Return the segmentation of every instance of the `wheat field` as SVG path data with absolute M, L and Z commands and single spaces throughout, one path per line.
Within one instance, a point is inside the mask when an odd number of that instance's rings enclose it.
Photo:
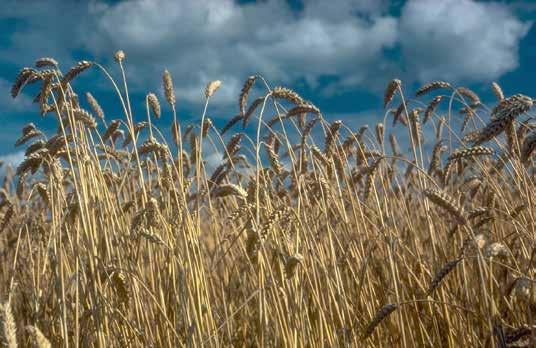
M 535 347 L 534 317 L 536 306 L 535 271 L 536 235 L 534 194 L 536 133 L 530 112 L 534 100 L 520 93 L 506 97 L 496 82 L 491 87 L 497 98 L 492 105 L 485 105 L 473 91 L 439 80 L 409 92 L 397 78 L 387 83 L 380 124 L 353 129 L 345 124 L 350 120 L 328 121 L 317 107 L 289 88 L 273 86 L 260 74 L 248 77 L 237 100 L 236 114 L 222 129 L 210 120 L 210 100 L 224 81 L 209 82 L 204 93 L 206 104 L 197 121 L 187 124 L 176 112 L 176 98 L 171 73 L 163 71 L 162 86 L 146 86 L 163 94 L 147 93 L 143 109 L 133 110 L 128 90 L 128 58 L 119 50 L 111 67 L 84 60 L 64 72 L 53 58 L 39 58 L 34 66 L 20 70 L 10 94 L 35 93 L 35 107 L 42 116 L 57 120 L 57 133 L 46 134 L 31 123 L 23 128 L 16 145 L 26 148 L 24 161 L 16 168 L 8 168 L 0 194 L 0 345 L 7 347 L 493 347 Z M 82 74 L 99 74 L 105 78 L 120 115 L 112 119 L 91 93 L 73 82 Z M 162 123 L 161 115 L 174 119 L 171 125 Z M 397 137 L 405 137 L 407 144 L 400 147 Z

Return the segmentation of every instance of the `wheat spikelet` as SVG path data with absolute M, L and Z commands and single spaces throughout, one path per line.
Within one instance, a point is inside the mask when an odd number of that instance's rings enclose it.
M 231 128 L 236 124 L 241 121 L 244 117 L 243 115 L 239 114 L 240 115 L 236 115 L 228 121 L 220 131 L 220 133 L 222 136 Z
M 190 136 L 189 142 L 190 146 L 190 159 L 191 163 L 197 163 L 197 159 L 199 148 L 199 142 L 197 136 L 192 132 Z
M 460 114 L 465 114 L 465 116 L 462 124 L 461 131 L 463 133 L 468 125 L 470 120 L 475 116 L 475 113 L 473 109 L 469 107 L 464 107 L 460 110 Z
M 302 105 L 297 105 L 288 111 L 285 117 L 288 118 L 296 115 L 303 114 L 311 113 L 316 115 L 320 113 L 320 111 L 318 108 L 311 104 L 300 104 Z
M 180 126 L 178 121 L 173 121 L 171 125 L 172 138 L 175 145 L 178 147 L 180 143 Z M 122 145 L 125 146 L 125 144 Z M 130 133 L 129 136 L 130 138 Z
M 455 151 L 449 156 L 447 160 L 449 161 L 453 161 L 464 158 L 485 155 L 492 155 L 494 154 L 494 150 L 492 148 L 480 146 L 474 146 L 474 147 L 463 149 L 459 149 Z
M 24 144 L 29 140 L 33 138 L 43 136 L 43 133 L 40 131 L 36 129 L 33 129 L 26 132 L 23 131 L 23 135 L 15 141 L 15 146 L 19 146 Z
M 226 145 L 226 150 L 224 155 L 224 159 L 232 157 L 238 151 L 239 147 L 239 145 L 243 137 L 243 133 L 238 133 L 234 134 Z
M 344 155 L 342 151 L 337 151 L 333 157 L 333 161 L 335 168 L 337 174 L 340 180 L 343 180 L 345 176 L 345 168 L 344 164 L 345 164 L 347 159 L 345 155 Z
M 440 118 L 437 125 L 435 137 L 436 137 L 436 140 L 438 140 L 442 138 L 442 136 L 444 125 L 446 122 L 446 121 L 445 117 L 440 117 Z
M 239 104 L 240 116 L 244 116 L 248 97 L 251 90 L 257 78 L 256 74 L 248 77 L 241 90 L 241 92 L 239 96 Z
M 24 136 L 33 131 L 37 130 L 36 125 L 35 127 L 34 123 L 29 123 L 25 125 L 21 130 L 22 135 Z
M 348 156 L 352 156 L 351 152 L 353 151 L 354 147 L 354 145 L 357 141 L 356 135 L 354 133 L 350 132 L 350 133 L 345 139 L 342 143 L 340 147 L 340 151 L 345 153 Z
M 120 125 L 120 120 L 112 120 L 108 126 L 103 136 L 101 137 L 103 142 L 105 142 L 113 135 Z
M 516 131 L 517 135 L 517 140 L 518 144 L 523 144 L 526 138 L 527 134 L 535 128 L 534 125 L 530 124 L 528 119 L 521 123 L 520 124 Z
M 433 149 L 432 152 L 432 156 L 428 170 L 428 174 L 431 175 L 433 174 L 439 169 L 440 165 L 441 158 L 440 157 L 442 152 L 446 151 L 446 146 L 443 145 L 443 141 L 441 140 L 435 144 Z
M 88 61 L 80 61 L 65 74 L 61 81 L 62 86 L 66 86 L 69 83 L 77 76 L 84 71 L 92 66 L 93 63 L 92 63 Z
M 460 188 L 463 192 L 468 192 L 468 193 L 472 198 L 476 194 L 482 183 L 482 179 L 477 176 L 473 176 L 469 177 L 465 180 Z M 468 219 L 470 215 L 468 212 Z
M 212 196 L 215 198 L 221 198 L 226 197 L 232 195 L 232 196 L 236 196 L 243 199 L 247 199 L 248 195 L 248 193 L 241 187 L 237 185 L 231 184 L 221 184 L 212 192 Z
M 410 125 L 411 134 L 416 146 L 420 145 L 422 141 L 422 130 L 421 125 L 419 119 L 419 113 L 422 109 L 416 108 L 411 111 L 409 115 Z
M 463 243 L 460 253 L 460 258 L 462 258 L 470 255 L 470 252 L 476 253 L 477 250 L 481 250 L 482 249 L 487 245 L 488 241 L 486 237 L 482 234 L 477 234 L 474 239 L 471 237 L 466 238 Z
M 523 212 L 527 207 L 527 205 L 525 204 L 521 204 L 517 206 L 509 214 L 512 219 L 516 219 L 522 211 Z
M 463 96 L 464 96 L 470 99 L 472 104 L 470 105 L 475 106 L 480 105 L 481 103 L 480 99 L 476 93 L 465 87 L 459 87 L 456 89 L 456 93 L 457 92 Z
M 150 92 L 152 93 L 148 93 L 146 98 L 153 115 L 156 119 L 159 119 L 161 115 L 161 107 L 157 97 L 154 93 Z
M 289 209 L 285 206 L 282 206 L 271 213 L 267 219 L 262 225 L 259 231 L 259 235 L 263 241 L 264 240 L 265 240 L 271 228 L 278 222 L 280 222 L 288 217 L 290 213 Z
M 87 127 L 90 128 L 95 128 L 97 127 L 97 123 L 94 117 L 87 111 L 83 109 L 77 108 L 72 111 L 73 116 L 75 120 L 79 121 Z
M 117 50 L 114 54 L 114 60 L 119 63 L 123 63 L 122 62 L 125 58 L 125 54 L 123 50 Z
M 393 111 L 393 125 L 394 127 L 399 120 L 406 127 L 408 124 L 406 109 L 406 105 L 403 101 L 398 107 L 398 108 Z
M 242 163 L 243 166 L 248 169 L 251 168 L 251 165 L 248 160 L 246 156 L 242 154 L 235 154 L 231 159 L 230 157 L 230 162 L 235 163 Z
M 147 202 L 145 208 L 142 210 L 140 215 L 143 219 L 146 226 L 158 228 L 160 220 L 160 212 L 158 202 L 153 196 Z
M 339 134 L 340 128 L 342 125 L 342 121 L 340 120 L 335 120 L 330 126 L 328 130 L 325 138 L 325 142 L 324 153 L 327 157 L 331 157 L 332 156 L 335 143 L 338 138 Z
M 92 110 L 99 119 L 104 119 L 104 114 L 103 110 L 97 101 L 94 97 L 90 92 L 86 92 L 85 96 Z
M 16 175 L 23 175 L 29 171 L 33 174 L 35 174 L 39 168 L 43 160 L 42 155 L 49 152 L 45 147 L 44 149 L 37 150 L 25 158 L 18 166 L 16 171 Z
M 211 188 L 216 185 L 220 185 L 222 182 L 227 176 L 229 172 L 226 168 L 227 168 L 227 164 L 222 164 L 216 168 L 212 174 L 209 180 L 209 189 L 213 189 Z
M 489 213 L 490 210 L 488 208 L 484 207 L 478 207 L 467 212 L 467 219 L 470 220 L 474 219 L 478 217 L 486 214 Z M 480 180 L 479 185 L 481 182 Z
M 172 78 L 170 72 L 166 69 L 163 74 L 163 83 L 164 93 L 166 100 L 174 110 L 176 103 L 176 99 Z
M 398 79 L 392 79 L 388 84 L 384 93 L 384 108 L 391 102 L 397 90 L 401 88 L 401 81 Z
M 515 343 L 519 341 L 527 336 L 531 335 L 535 329 L 534 326 L 532 328 L 528 326 L 524 326 L 520 327 L 513 330 L 507 334 L 505 338 L 505 342 L 511 345 L 508 347 L 530 347 L 524 343 L 526 343 L 527 342 L 522 342 L 518 345 L 512 345 Z
M 436 96 L 430 103 L 427 107 L 424 113 L 423 124 L 426 124 L 436 108 L 442 100 L 443 98 L 443 96 L 439 95 L 441 96 Z
M 33 187 L 33 189 L 36 189 L 38 193 L 47 206 L 50 206 L 50 198 L 48 190 L 45 184 L 41 183 L 36 183 Z
M 221 87 L 222 81 L 218 80 L 215 80 L 208 83 L 205 90 L 205 96 L 207 99 L 211 97 L 212 97 L 216 90 L 217 90 Z
M 365 329 L 362 336 L 364 340 L 365 339 L 368 338 L 373 332 L 378 325 L 385 319 L 394 311 L 398 308 L 398 304 L 386 304 L 378 310 Z
M 149 123 L 144 121 L 142 122 L 136 123 L 133 128 L 134 128 L 134 136 L 138 135 L 140 131 L 147 127 L 148 127 Z M 133 135 L 129 132 L 125 138 L 122 145 L 123 148 L 130 144 L 131 143 L 133 139 Z M 113 132 L 111 137 L 115 144 L 115 140 L 113 140 L 113 135 L 117 132 L 117 128 L 115 129 L 112 128 Z M 175 136 L 174 132 L 173 134 L 174 129 L 172 127 L 172 131 L 174 138 Z M 109 127 L 113 124 L 113 120 Z
M 481 135 L 483 128 L 482 128 L 468 133 L 463 136 L 462 141 L 464 143 L 474 143 Z
M 51 348 L 51 344 L 47 338 L 46 338 L 38 327 L 30 325 L 26 327 L 26 330 L 30 335 L 32 339 L 33 345 L 36 348 Z
M 58 62 L 54 59 L 50 57 L 44 57 L 37 59 L 35 62 L 35 66 L 36 68 L 49 67 L 57 68 L 58 64 Z
M 501 101 L 505 98 L 504 95 L 503 91 L 499 84 L 496 82 L 492 82 L 492 90 L 498 100 Z
M 458 205 L 453 199 L 444 192 L 434 189 L 427 189 L 423 191 L 425 196 L 435 204 L 441 207 L 451 214 L 458 222 L 464 224 L 467 222 L 464 213 L 463 208 Z
M 28 146 L 25 151 L 25 156 L 28 156 L 37 151 L 45 147 L 46 143 L 44 140 L 37 140 Z
M 301 143 L 304 144 L 306 140 L 306 139 L 310 134 L 312 130 L 316 124 L 319 120 L 319 118 L 315 118 L 313 119 L 312 119 L 306 123 L 302 130 Z
M 13 85 L 11 89 L 11 97 L 16 98 L 22 89 L 26 84 L 31 83 L 37 81 L 39 73 L 36 69 L 26 67 L 21 70 L 17 76 Z
M 73 137 L 71 133 L 66 136 L 60 134 L 56 134 L 56 135 L 52 137 L 47 141 L 46 146 L 45 152 L 40 150 L 34 153 L 39 155 L 42 159 L 47 153 L 51 156 L 55 156 L 59 151 L 64 149 L 67 143 L 73 141 Z
M 130 296 L 130 290 L 125 272 L 119 270 L 112 273 L 111 280 L 114 289 L 119 299 L 120 303 L 128 304 Z
M 265 144 L 265 147 L 271 167 L 275 174 L 278 175 L 282 173 L 283 167 L 280 162 L 277 154 L 274 150 L 273 144 L 271 142 Z
M 120 152 L 109 146 L 99 144 L 95 147 L 103 151 L 105 153 L 101 156 L 100 154 L 99 156 L 105 159 L 109 159 L 110 156 L 119 161 L 123 158 L 128 156 L 128 153 L 124 152 Z
M 448 82 L 442 81 L 434 81 L 429 83 L 428 83 L 423 86 L 417 90 L 416 95 L 417 96 L 421 96 L 428 93 L 438 89 L 451 89 L 452 87 Z
M 528 112 L 533 105 L 533 100 L 529 97 L 522 94 L 517 94 L 508 98 L 501 100 L 497 106 L 492 110 L 491 115 L 492 119 L 498 120 L 499 119 L 505 119 L 508 121 L 510 121 L 522 114 Z
M 377 141 L 380 146 L 383 146 L 384 140 L 384 126 L 382 123 L 378 123 L 375 128 Z
M 363 201 L 366 201 L 368 197 L 370 194 L 373 183 L 375 179 L 376 174 L 379 167 L 380 162 L 382 161 L 383 157 L 380 157 L 368 168 L 367 173 L 368 174 L 365 183 L 363 194 Z
M 255 205 L 248 203 L 240 205 L 237 209 L 230 213 L 226 219 L 226 221 L 233 222 L 237 221 L 238 220 L 243 216 L 249 212 L 255 209 Z
M 443 185 L 444 186 L 448 184 L 451 172 L 454 162 L 447 162 L 443 170 L 438 169 L 436 172 L 437 176 L 440 178 Z
M 40 112 L 41 116 L 45 115 L 47 112 L 53 110 L 52 106 L 48 105 L 48 98 L 52 90 L 52 78 L 50 77 L 45 79 L 42 85 L 40 92 L 38 96 L 38 100 L 40 107 Z
M 279 99 L 284 99 L 296 105 L 299 105 L 306 104 L 302 97 L 297 93 L 287 88 L 281 87 L 282 86 L 277 86 L 272 90 L 271 95 L 273 97 Z
M 245 128 L 247 125 L 250 119 L 257 107 L 263 103 L 265 99 L 264 97 L 260 97 L 256 99 L 253 102 L 244 114 L 242 119 L 243 121 L 242 127 Z
M 279 121 L 281 120 L 281 121 L 297 115 L 304 115 L 308 113 L 316 114 L 320 113 L 319 109 L 314 106 L 315 105 L 307 104 L 301 104 L 303 105 L 298 105 L 289 110 L 284 116 L 277 115 L 267 122 L 267 126 L 271 128 L 272 127 Z
M 315 146 L 313 145 L 311 148 L 312 153 L 315 158 L 322 163 L 323 166 L 328 167 L 329 167 L 330 163 L 329 159 Z
M 360 165 L 365 161 L 371 158 L 375 159 L 380 158 L 384 155 L 383 154 L 377 151 L 365 151 L 360 148 L 356 151 L 356 160 L 358 165 Z
M 514 121 L 509 121 L 511 122 L 508 122 L 505 128 L 505 134 L 507 141 L 507 145 L 508 151 L 512 154 L 518 154 L 518 150 L 519 148 L 517 142 L 516 130 L 515 128 Z
M 463 258 L 459 258 L 454 260 L 453 260 L 446 263 L 435 275 L 428 288 L 427 293 L 426 291 L 427 296 L 428 296 L 434 292 L 439 286 L 443 280 L 458 264 L 462 259 Z
M 515 282 L 513 291 L 513 295 L 517 298 L 527 303 L 532 304 L 536 303 L 536 284 L 534 284 L 534 281 L 529 278 L 525 277 L 519 277 L 515 279 Z
M 483 128 L 474 132 L 467 134 L 463 139 L 464 141 L 469 142 L 473 142 L 474 145 L 479 145 L 492 139 L 500 134 L 505 131 L 507 127 L 511 120 L 507 118 L 498 118 L 493 120 L 489 123 Z
M 111 139 L 112 143 L 114 143 L 114 144 L 118 142 L 119 138 L 124 138 L 124 131 L 120 129 L 118 129 L 112 134 Z
M 61 76 L 61 73 L 56 69 L 44 69 L 40 70 L 36 79 L 40 80 L 51 79 L 58 75 L 59 76 Z
M 0 305 L 0 322 L 1 326 L 0 333 L 0 342 L 4 347 L 9 348 L 18 348 L 16 333 L 16 326 L 14 318 L 12 312 L 10 302 L 5 303 Z
M 246 252 L 249 258 L 253 260 L 257 256 L 258 252 L 259 249 L 263 241 L 262 240 L 259 234 L 256 229 L 252 227 L 251 223 L 248 223 L 246 231 L 247 231 L 246 250 Z
M 507 247 L 504 244 L 497 242 L 489 244 L 488 244 L 484 250 L 484 257 L 489 258 L 504 258 L 508 256 L 510 254 Z
M 206 118 L 203 123 L 201 129 L 201 137 L 204 138 L 205 138 L 208 133 L 209 129 L 211 128 L 213 124 L 211 119 L 210 118 Z
M 389 135 L 389 139 L 392 152 L 394 156 L 399 156 L 401 152 L 400 151 L 400 150 L 396 136 L 392 133 Z
M 298 265 L 302 263 L 304 259 L 302 255 L 298 253 L 295 254 L 287 257 L 286 256 L 285 265 L 285 273 L 287 277 L 287 279 L 289 279 L 293 277 L 296 271 Z
M 161 144 L 159 143 L 154 139 L 151 138 L 143 142 L 141 146 L 139 147 L 138 152 L 141 155 L 145 155 L 149 153 L 156 153 L 157 155 L 161 155 L 166 152 L 167 148 L 166 144 Z
M 527 163 L 532 157 L 533 152 L 536 148 L 536 131 L 532 131 L 525 139 L 521 147 L 521 162 L 523 163 Z
M 363 125 L 365 126 L 361 126 L 358 131 L 357 138 L 358 141 L 361 142 L 365 132 L 369 129 L 368 125 Z
M 80 107 L 78 94 L 77 94 L 69 89 L 67 91 L 67 96 L 68 98 L 66 102 L 70 103 L 70 106 L 71 104 L 73 108 L 78 108 Z M 67 103 L 61 103 L 63 104 L 62 106 L 66 104 Z M 67 105 L 69 105 L 68 103 Z

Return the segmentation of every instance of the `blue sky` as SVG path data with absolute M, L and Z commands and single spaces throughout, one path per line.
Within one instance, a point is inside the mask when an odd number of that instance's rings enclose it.
M 143 115 L 143 96 L 151 90 L 162 97 L 161 76 L 164 69 L 170 70 L 174 80 L 181 120 L 198 119 L 202 111 L 204 85 L 211 80 L 222 79 L 223 85 L 213 98 L 209 115 L 219 126 L 238 112 L 237 98 L 244 80 L 251 74 L 260 73 L 273 84 L 291 87 L 318 106 L 328 118 L 372 125 L 382 119 L 382 96 L 385 85 L 393 78 L 401 78 L 409 94 L 422 83 L 437 79 L 472 88 L 486 100 L 493 101 L 489 83 L 497 80 L 507 95 L 522 93 L 535 97 L 536 32 L 532 22 L 536 17 L 536 1 L 411 0 L 407 1 L 359 0 L 245 1 L 217 0 L 126 0 L 122 1 L 2 0 L 0 7 L 0 160 L 17 161 L 22 156 L 14 144 L 23 125 L 31 121 L 48 132 L 55 129 L 55 120 L 39 117 L 30 92 L 13 101 L 9 94 L 11 84 L 21 67 L 32 66 L 36 58 L 47 56 L 56 58 L 65 70 L 81 59 L 94 60 L 110 66 L 116 74 L 112 54 L 118 49 L 125 50 L 129 86 L 137 114 Z M 120 111 L 111 87 L 97 70 L 87 72 L 75 84 L 81 96 L 87 90 L 97 97 L 109 119 L 118 118 Z M 169 113 L 158 122 L 164 129 L 168 128 L 171 120 Z

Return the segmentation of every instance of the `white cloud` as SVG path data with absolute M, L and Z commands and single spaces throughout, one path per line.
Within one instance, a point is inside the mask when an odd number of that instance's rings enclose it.
M 19 164 L 23 161 L 24 157 L 24 151 L 18 151 L 20 152 L 16 152 L 5 155 L 0 156 L 0 163 L 3 163 L 0 167 L 0 178 L 6 174 L 6 171 L 8 167 L 15 168 L 17 168 Z
M 304 0 L 302 9 L 295 11 L 283 0 L 268 0 L 240 5 L 231 0 L 126 0 L 113 4 L 98 0 L 86 2 L 67 2 L 59 0 L 18 2 L 6 0 L 6 11 L 0 18 L 22 18 L 26 23 L 9 38 L 11 44 L 0 52 L 0 60 L 28 64 L 40 56 L 54 56 L 66 67 L 73 63 L 73 51 L 87 50 L 83 57 L 113 64 L 112 55 L 115 50 L 122 49 L 127 53 L 126 66 L 132 91 L 144 92 L 160 88 L 162 70 L 170 69 L 175 82 L 179 104 L 203 102 L 203 90 L 208 81 L 218 79 L 223 81 L 222 88 L 214 95 L 213 104 L 234 105 L 241 86 L 246 77 L 254 73 L 261 73 L 271 82 L 290 85 L 303 78 L 314 88 L 319 86 L 319 79 L 328 75 L 336 81 L 319 91 L 328 94 L 342 90 L 361 88 L 376 91 L 382 90 L 389 79 L 403 75 L 407 84 L 413 79 L 426 80 L 441 78 L 452 80 L 485 81 L 495 79 L 518 66 L 518 44 L 531 26 L 515 17 L 511 8 L 496 3 L 465 0 L 410 0 L 403 5 L 400 19 L 389 14 L 390 1 L 384 0 Z M 403 62 L 386 57 L 385 50 L 399 46 L 403 53 Z M 58 22 L 58 10 L 63 16 Z
M 401 44 L 407 64 L 419 80 L 424 81 L 436 79 L 445 79 L 451 81 L 489 81 L 517 68 L 519 43 L 529 30 L 531 23 L 524 23 L 515 17 L 507 6 L 496 3 L 477 2 L 469 0 L 444 0 L 440 1 L 410 0 L 403 9 L 400 21 L 400 32 Z
M 11 165 L 16 166 L 21 163 L 24 158 L 24 151 L 20 151 L 16 152 L 5 155 L 0 156 L 0 161 L 4 163 L 4 165 Z
M 13 99 L 10 93 L 12 83 L 11 85 L 7 80 L 0 78 L 0 110 L 5 113 L 12 112 L 27 112 L 31 106 L 32 102 L 31 98 L 24 94 L 20 94 L 17 98 Z
M 195 2 L 164 0 L 129 0 L 114 6 L 103 7 L 92 14 L 98 19 L 86 42 L 89 49 L 101 56 L 108 55 L 115 49 L 120 48 L 126 51 L 131 64 L 138 67 L 135 74 L 140 81 L 146 81 L 149 74 L 158 76 L 164 67 L 168 68 L 181 87 L 179 96 L 189 102 L 198 102 L 202 100 L 204 86 L 208 80 L 221 79 L 224 83 L 213 102 L 228 103 L 234 102 L 244 79 L 252 73 L 260 72 L 270 80 L 288 83 L 304 77 L 313 86 L 318 82 L 318 78 L 325 75 L 352 76 L 354 81 L 362 82 L 374 72 L 374 62 L 381 59 L 383 49 L 393 46 L 397 39 L 395 18 L 377 13 L 379 7 L 378 2 L 336 0 L 341 6 L 330 7 L 329 14 L 325 10 L 325 3 L 317 0 L 306 2 L 303 12 L 296 15 L 284 0 L 273 0 L 240 6 L 231 0 L 206 0 Z M 354 16 L 355 11 L 375 14 L 368 20 Z

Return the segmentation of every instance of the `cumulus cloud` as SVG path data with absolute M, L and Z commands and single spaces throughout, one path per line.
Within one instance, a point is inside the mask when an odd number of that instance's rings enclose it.
M 304 77 L 312 86 L 316 86 L 319 78 L 326 75 L 353 76 L 356 81 L 362 81 L 374 71 L 372 63 L 381 58 L 383 50 L 394 45 L 397 39 L 395 18 L 377 13 L 379 2 L 337 0 L 342 6 L 334 6 L 326 13 L 324 2 L 316 1 L 305 2 L 303 10 L 297 15 L 284 0 L 273 0 L 244 5 L 240 5 L 230 0 L 206 0 L 195 2 L 164 0 L 131 0 L 112 6 L 103 7 L 95 11 L 96 26 L 87 41 L 87 47 L 101 55 L 108 54 L 114 48 L 123 48 L 138 66 L 143 65 L 144 72 L 140 71 L 135 75 L 146 81 L 146 73 L 159 74 L 163 65 L 168 68 L 183 87 L 179 94 L 188 101 L 197 102 L 201 101 L 204 84 L 211 79 L 222 79 L 224 83 L 214 102 L 234 102 L 243 80 L 250 74 L 258 72 L 272 80 L 288 83 Z M 374 13 L 373 17 L 367 19 L 356 16 L 355 10 L 361 13 Z
M 7 172 L 6 171 L 8 167 L 15 168 L 23 161 L 24 157 L 24 151 L 18 151 L 20 152 L 16 152 L 1 156 L 0 157 L 0 163 L 2 164 L 0 167 L 0 178 L 4 176 Z
M 444 0 L 440 1 L 410 0 L 403 8 L 400 20 L 400 42 L 406 62 L 411 73 L 414 73 L 419 80 L 424 81 L 436 79 L 445 79 L 451 81 L 489 81 L 517 68 L 519 43 L 529 30 L 531 23 L 524 23 L 514 16 L 510 9 L 505 5 L 496 3 L 478 2 L 467 0 Z
M 392 3 L 386 0 L 303 0 L 300 9 L 293 8 L 284 0 L 269 0 L 243 4 L 230 0 L 127 0 L 111 3 L 100 0 L 85 2 L 67 2 L 59 0 L 17 2 L 6 0 L 8 4 L 0 18 L 21 18 L 25 24 L 9 35 L 10 45 L 0 51 L 0 60 L 30 64 L 37 56 L 48 55 L 58 58 L 65 65 L 72 64 L 76 55 L 110 63 L 114 50 L 123 49 L 127 55 L 126 63 L 132 90 L 144 92 L 159 88 L 163 68 L 169 69 L 174 77 L 179 103 L 197 103 L 202 102 L 204 85 L 210 80 L 219 79 L 225 82 L 213 99 L 213 104 L 228 105 L 234 102 L 244 80 L 249 74 L 260 73 L 276 83 L 289 84 L 305 80 L 316 92 L 331 93 L 343 90 L 360 88 L 379 91 L 393 77 L 424 80 L 439 78 L 476 81 L 495 79 L 518 66 L 518 44 L 531 26 L 517 18 L 509 7 L 496 3 L 467 0 L 410 0 L 402 4 L 400 17 L 396 18 L 391 10 Z M 384 53 L 393 48 L 401 50 L 402 59 Z M 319 83 L 324 77 L 332 81 L 329 85 Z M 57 20 L 60 8 L 62 20 Z
M 32 103 L 32 101 L 27 95 L 21 94 L 15 99 L 12 98 L 9 92 L 12 84 L 6 80 L 0 77 L 0 110 L 5 113 L 15 113 L 28 111 L 28 109 Z

